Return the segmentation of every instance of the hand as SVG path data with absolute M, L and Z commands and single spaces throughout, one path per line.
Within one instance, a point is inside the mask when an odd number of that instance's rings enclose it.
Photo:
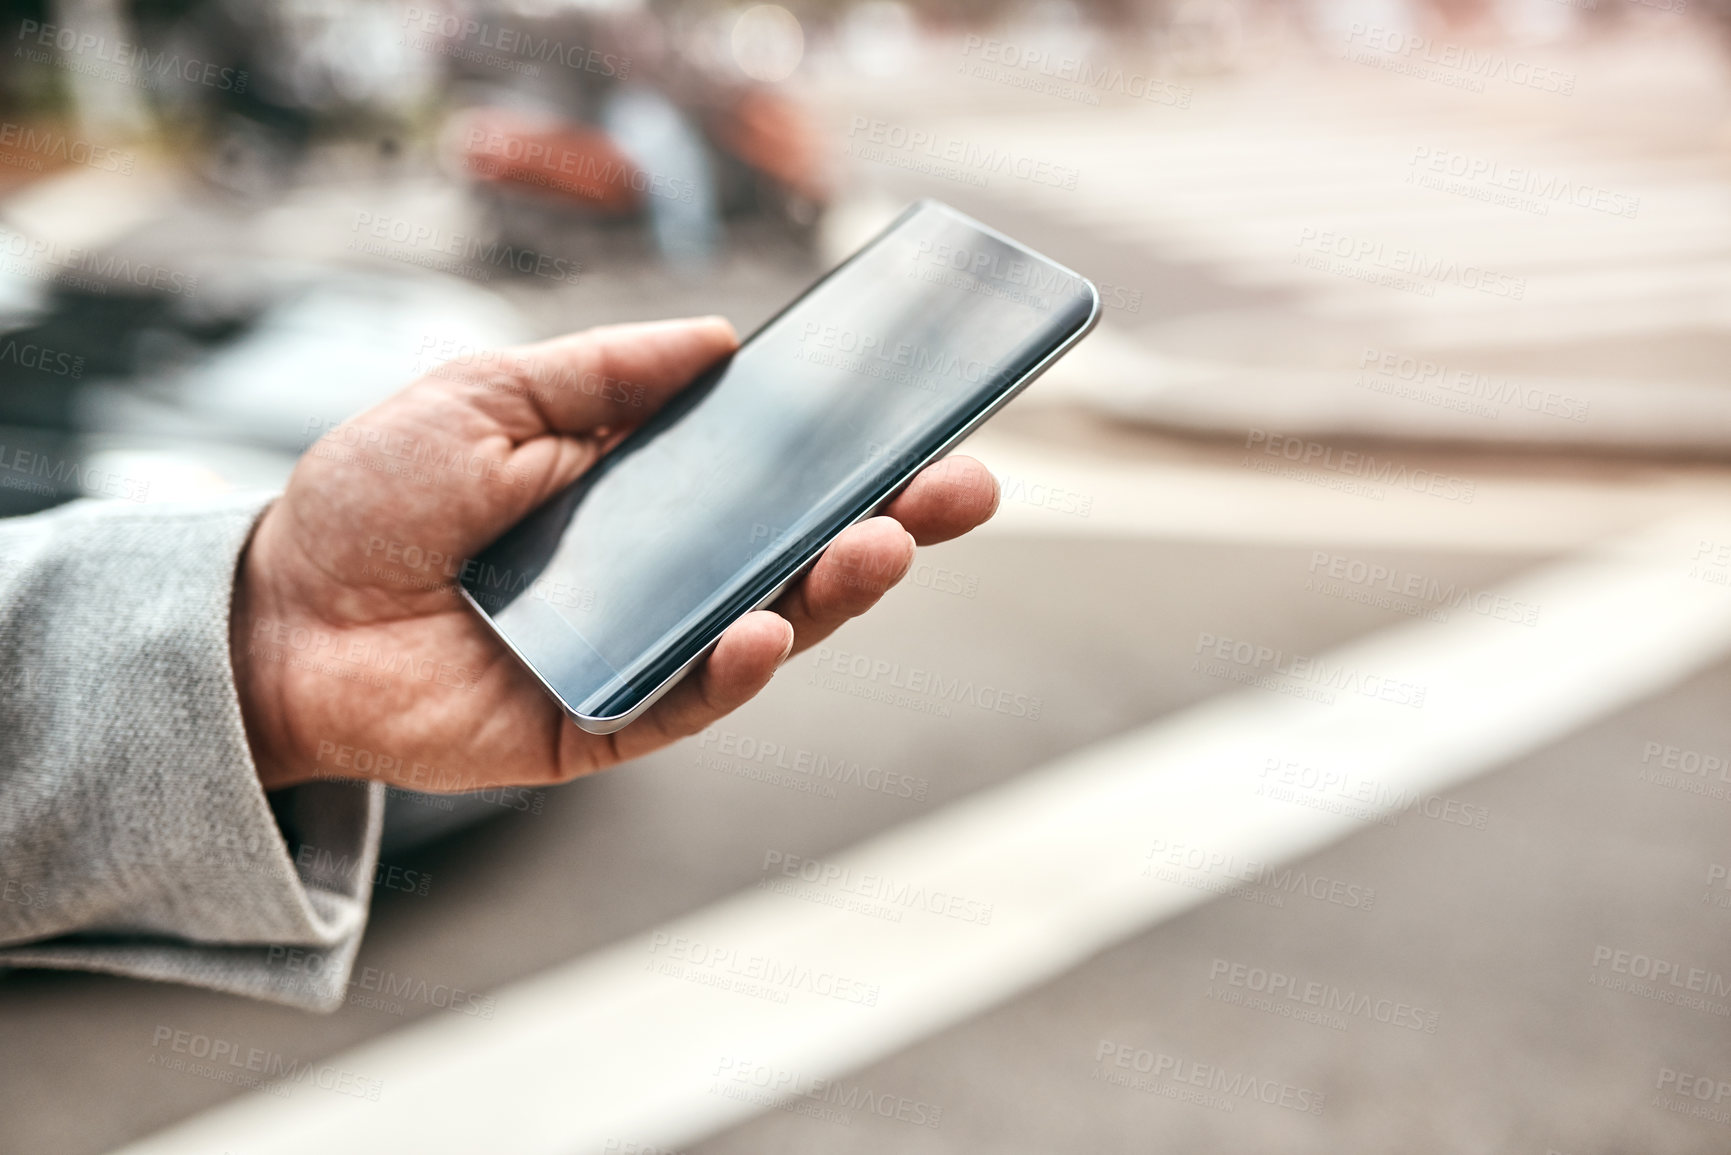
M 443 791 L 562 782 L 653 751 L 713 723 L 761 691 L 780 664 L 874 604 L 910 567 L 915 546 L 954 538 L 988 519 L 997 505 L 996 481 L 978 461 L 954 456 L 925 469 L 886 511 L 845 531 L 773 609 L 747 614 L 727 629 L 705 662 L 631 725 L 612 735 L 595 736 L 578 729 L 460 599 L 455 580 L 466 560 L 595 463 L 627 430 L 737 344 L 725 320 L 709 318 L 602 328 L 441 368 L 320 439 L 299 461 L 281 498 L 264 513 L 240 564 L 231 625 L 233 661 L 249 741 L 266 790 L 323 777 L 377 778 L 411 789 Z

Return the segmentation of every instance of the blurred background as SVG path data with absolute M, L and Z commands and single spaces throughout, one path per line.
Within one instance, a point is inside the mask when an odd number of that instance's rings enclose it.
M 277 484 L 320 432 L 450 358 L 609 321 L 720 311 L 747 332 L 918 196 L 943 199 L 1096 280 L 1106 307 L 1100 330 L 968 444 L 1001 478 L 1004 506 L 986 532 L 925 552 L 904 585 L 719 728 L 625 770 L 542 793 L 438 799 L 393 790 L 383 872 L 348 1006 L 329 1016 L 101 976 L 12 972 L 0 984 L 0 1151 L 1004 1152 L 1193 1150 L 1711 1152 L 1731 1147 L 1731 468 L 1731 4 L 1693 0 L 879 0 L 735 5 L 627 0 L 5 0 L 0 3 L 0 516 L 27 514 L 82 496 L 151 502 Z M 373 1098 L 306 1082 L 261 1090 L 159 1062 L 163 1029 L 361 1079 Z M 921 671 L 1011 698 L 926 693 Z

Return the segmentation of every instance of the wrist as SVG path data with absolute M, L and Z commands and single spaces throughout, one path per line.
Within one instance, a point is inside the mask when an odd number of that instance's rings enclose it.
M 230 611 L 230 655 L 235 688 L 248 743 L 261 785 L 267 792 L 293 785 L 301 779 L 292 773 L 292 760 L 286 757 L 286 714 L 282 707 L 281 660 L 270 660 L 276 651 L 269 641 L 272 622 L 280 619 L 265 578 L 260 542 L 268 510 L 241 554 L 236 571 Z

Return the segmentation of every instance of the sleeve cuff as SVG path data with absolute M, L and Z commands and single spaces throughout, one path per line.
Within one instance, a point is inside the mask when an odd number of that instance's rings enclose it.
M 229 618 L 238 559 L 270 496 L 254 494 L 190 504 L 82 503 L 0 526 L 0 666 L 14 684 L 0 702 L 0 844 L 7 848 L 0 883 L 29 902 L 0 902 L 0 965 L 85 969 L 197 985 L 317 1009 L 341 1006 L 368 912 L 384 805 L 383 787 L 314 782 L 278 796 L 281 825 L 259 783 L 244 731 L 231 664 Z M 284 830 L 315 853 L 292 857 Z

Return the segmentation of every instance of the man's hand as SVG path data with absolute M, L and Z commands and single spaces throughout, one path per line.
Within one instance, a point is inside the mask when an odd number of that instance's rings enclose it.
M 507 352 L 474 365 L 448 365 L 323 437 L 299 462 L 282 497 L 263 515 L 240 566 L 231 627 L 234 666 L 249 739 L 264 787 L 272 790 L 319 777 L 378 778 L 409 789 L 444 790 L 560 782 L 645 754 L 705 727 L 757 694 L 782 662 L 872 606 L 910 567 L 915 546 L 957 537 L 990 517 L 997 504 L 996 480 L 972 458 L 952 457 L 923 471 L 887 511 L 844 532 L 773 610 L 748 613 L 726 631 L 706 661 L 638 720 L 611 736 L 592 736 L 573 725 L 461 600 L 454 581 L 466 560 L 587 469 L 624 434 L 737 343 L 725 320 L 711 318 L 602 328 Z

